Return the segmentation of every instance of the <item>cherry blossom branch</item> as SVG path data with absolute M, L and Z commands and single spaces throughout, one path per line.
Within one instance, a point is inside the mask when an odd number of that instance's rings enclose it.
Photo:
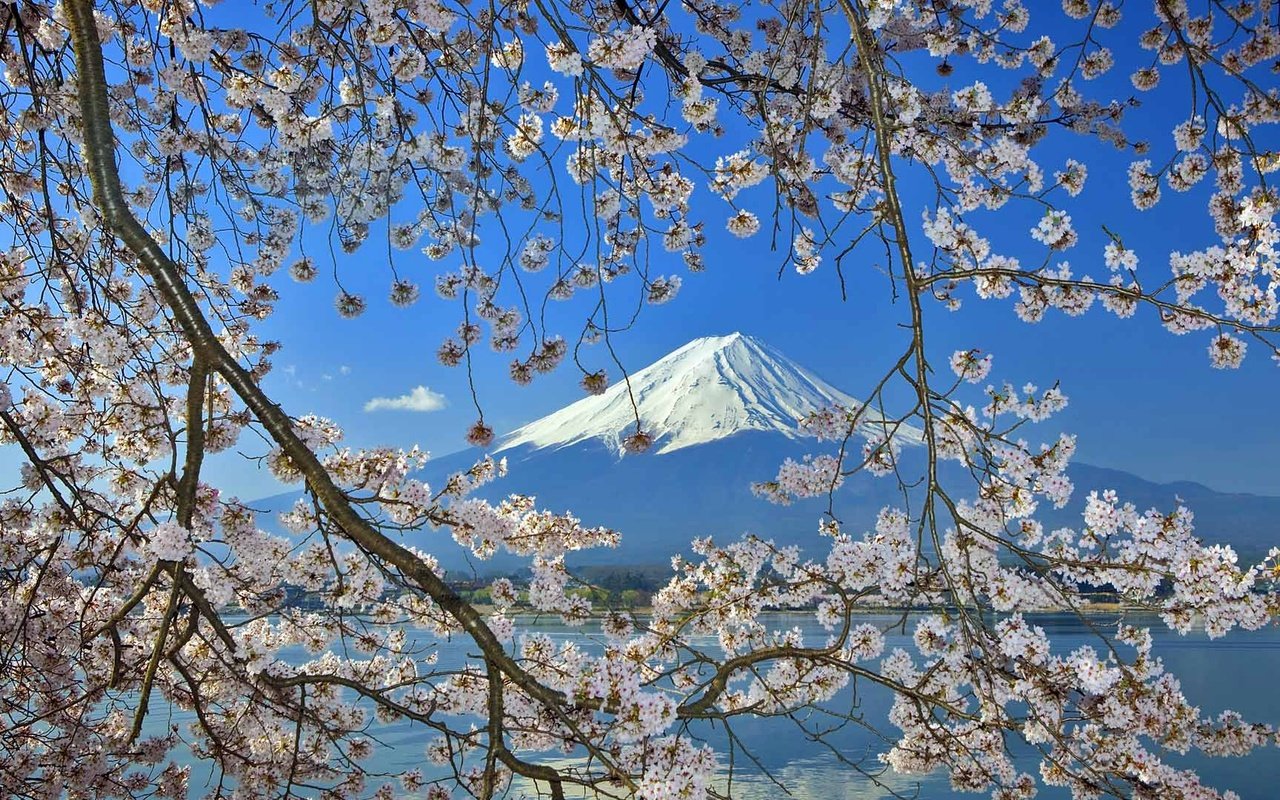
M 184 283 L 179 266 L 170 260 L 135 218 L 124 199 L 114 160 L 114 134 L 106 101 L 107 82 L 95 26 L 92 0 L 73 0 L 66 6 L 78 63 L 79 98 L 83 120 L 86 156 L 96 202 L 104 220 L 137 256 L 184 331 L 195 352 L 207 359 L 211 369 L 217 370 L 255 414 L 272 437 L 307 478 L 311 488 L 346 535 L 365 551 L 396 566 L 455 618 L 485 652 L 512 680 L 529 694 L 553 706 L 563 702 L 563 697 L 530 679 L 510 657 L 477 612 L 413 554 L 380 534 L 355 512 L 311 450 L 297 437 L 291 421 L 219 342 Z

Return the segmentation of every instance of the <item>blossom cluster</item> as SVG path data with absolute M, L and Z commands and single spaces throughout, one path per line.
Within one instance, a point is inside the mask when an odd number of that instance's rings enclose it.
M 1062 0 L 1066 20 L 1027 2 L 853 0 L 846 17 L 812 5 L 514 3 L 467 10 L 434 0 L 317 1 L 295 18 L 270 5 L 215 16 L 192 0 L 104 4 L 70 0 L 7 7 L 0 58 L 13 101 L 0 109 L 0 444 L 22 461 L 0 504 L 0 617 L 6 624 L 0 794 L 187 797 L 190 774 L 175 751 L 188 746 L 242 796 L 272 796 L 315 785 L 333 797 L 449 794 L 416 769 L 375 787 L 370 724 L 408 718 L 440 734 L 426 750 L 460 792 L 491 797 L 531 773 L 541 793 L 565 782 L 655 798 L 708 796 L 722 762 L 696 726 L 833 706 L 853 682 L 872 680 L 894 692 L 887 765 L 913 774 L 946 768 L 955 788 L 1023 799 L 1044 783 L 1092 798 L 1101 780 L 1121 794 L 1219 798 L 1166 753 L 1242 754 L 1275 740 L 1275 730 L 1229 712 L 1206 719 L 1153 653 L 1150 632 L 1131 628 L 1064 650 L 1030 616 L 1036 610 L 1079 607 L 1090 587 L 1107 586 L 1176 630 L 1220 636 L 1276 619 L 1275 553 L 1258 565 L 1195 537 L 1192 509 L 1140 510 L 1106 491 L 1087 497 L 1081 525 L 1048 530 L 1040 510 L 1069 501 L 1072 436 L 1033 447 L 1020 430 L 1065 408 L 1064 391 L 988 381 L 991 355 L 934 349 L 923 301 L 1008 300 L 1025 322 L 1101 308 L 1124 319 L 1149 306 L 1170 333 L 1203 335 L 1212 366 L 1235 369 L 1252 353 L 1273 354 L 1279 275 L 1275 155 L 1258 149 L 1280 116 L 1267 73 L 1280 51 L 1267 2 L 1206 10 L 1175 0 L 1141 11 L 1110 2 Z M 262 332 L 292 284 L 331 280 L 332 310 L 345 319 L 370 313 L 366 272 L 384 271 L 392 306 L 420 303 L 424 284 L 455 314 L 437 360 L 473 372 L 494 349 L 517 385 L 575 362 L 590 394 L 608 385 L 588 346 L 620 333 L 616 306 L 676 301 L 689 274 L 717 271 L 715 237 L 763 235 L 799 274 L 863 287 L 886 273 L 912 339 L 890 378 L 911 398 L 898 418 L 883 411 L 895 389 L 878 388 L 866 405 L 816 412 L 801 428 L 841 450 L 786 462 L 757 491 L 774 500 L 829 496 L 814 549 L 704 538 L 655 597 L 651 619 L 609 615 L 598 650 L 518 630 L 515 585 L 494 583 L 492 614 L 459 598 L 424 543 L 440 528 L 478 559 L 504 552 L 530 564 L 529 604 L 578 625 L 594 611 L 565 556 L 619 539 L 517 493 L 489 503 L 477 491 L 507 471 L 491 457 L 430 486 L 420 448 L 348 446 L 338 423 L 313 415 L 289 416 L 267 392 L 279 343 Z M 1098 242 L 1081 207 L 1105 189 L 1103 150 L 1118 152 L 1131 205 L 1153 215 L 1177 196 L 1204 206 L 1213 234 L 1167 254 L 1142 246 L 1143 268 L 1117 232 Z M 1153 143 L 1133 141 L 1129 97 L 1108 80 L 1132 31 L 1147 58 L 1128 78 L 1135 91 L 1156 92 L 1187 72 L 1211 99 Z M 214 486 L 206 457 L 244 455 L 302 494 L 275 519 Z M 840 494 L 863 471 L 896 477 L 900 495 L 866 530 L 835 520 Z M 866 605 L 917 609 L 910 645 L 886 650 L 884 632 L 854 616 Z M 1015 768 L 1005 740 L 1016 735 L 1042 749 L 1039 779 Z M 440 666 L 434 641 L 460 636 L 481 655 L 459 668 Z M 196 713 L 188 730 L 141 727 L 159 702 Z M 897 171 L 917 170 L 936 191 L 922 212 L 900 189 Z M 824 632 L 814 638 L 768 613 L 812 614 Z M 495 431 L 479 413 L 467 441 L 488 447 Z M 553 749 L 569 755 L 566 769 L 524 759 Z M 643 452 L 654 440 L 639 424 L 623 446 Z M 1051 155 L 1063 137 L 1087 144 L 1063 161 Z M 949 361 L 954 377 L 935 384 L 934 367 Z M 548 311 L 578 299 L 584 314 Z

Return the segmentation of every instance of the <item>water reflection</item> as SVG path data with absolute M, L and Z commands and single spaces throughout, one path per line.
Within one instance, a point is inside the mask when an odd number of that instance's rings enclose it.
M 830 759 L 801 758 L 771 772 L 770 776 L 748 773 L 735 775 L 730 782 L 725 774 L 716 783 L 715 789 L 723 795 L 739 800 L 781 800 L 786 797 L 795 800 L 924 800 L 945 796 L 948 791 L 944 780 L 936 778 L 921 781 L 919 777 L 897 775 L 891 772 L 871 772 L 860 774 Z M 510 796 L 514 800 L 546 800 L 549 796 L 544 785 L 541 792 L 528 780 L 519 778 L 512 784 Z M 599 800 L 600 796 L 578 787 L 576 791 L 565 789 L 566 800 Z M 548 761 L 552 766 L 562 763 L 567 766 L 569 762 Z
M 717 789 L 741 800 L 791 797 L 800 800 L 882 800 L 901 797 L 929 800 L 977 796 L 953 793 L 944 775 L 904 776 L 881 771 L 876 756 L 888 748 L 885 736 L 894 734 L 885 719 L 892 698 L 886 689 L 865 683 L 857 685 L 857 697 L 847 690 L 832 707 L 859 715 L 881 732 L 857 725 L 845 725 L 824 740 L 856 768 L 843 763 L 806 738 L 789 720 L 746 718 L 734 722 L 734 736 L 773 778 L 766 777 L 745 754 L 738 752 L 732 782 L 723 774 Z M 1275 676 L 1280 670 L 1280 627 L 1233 635 L 1213 643 L 1202 635 L 1181 637 L 1164 629 L 1156 618 L 1127 618 L 1127 623 L 1151 626 L 1155 640 L 1154 652 L 1182 682 L 1186 695 L 1209 717 L 1229 707 L 1241 711 L 1252 721 L 1280 724 L 1280 693 L 1275 690 Z M 1195 768 L 1207 784 L 1220 790 L 1233 789 L 1244 799 L 1275 797 L 1275 778 L 1280 775 L 1280 748 L 1271 747 L 1244 758 L 1212 759 L 1193 756 L 1169 759 L 1175 765 Z M 378 725 L 369 732 L 380 744 L 366 766 L 370 772 L 393 775 L 415 767 L 427 770 L 423 753 L 434 735 L 409 722 Z M 1084 622 L 1070 614 L 1044 614 L 1034 620 L 1051 636 L 1056 652 L 1068 652 L 1084 643 L 1096 643 L 1096 631 L 1111 635 L 1119 616 L 1097 615 Z M 529 619 L 522 622 L 523 629 L 557 638 L 591 642 L 595 631 Z M 773 628 L 801 626 L 809 642 L 821 642 L 827 633 L 809 617 L 782 615 L 764 621 Z M 471 650 L 463 640 L 439 643 L 440 668 L 448 669 L 463 664 Z M 212 769 L 187 757 L 192 767 L 192 797 L 201 796 L 208 785 Z M 190 716 L 155 707 L 149 725 L 190 724 Z M 725 764 L 728 747 L 723 732 L 709 727 L 695 731 L 721 752 Z M 1014 753 L 1018 768 L 1038 775 L 1038 762 L 1029 747 Z M 886 635 L 887 648 L 908 645 L 913 622 L 909 621 L 905 633 L 899 629 Z M 513 784 L 511 797 L 540 797 L 535 786 L 527 781 Z M 859 622 L 888 626 L 901 621 L 901 616 L 866 614 Z M 1044 789 L 1038 797 L 1053 800 L 1070 797 L 1065 789 Z M 552 753 L 532 760 L 569 765 Z M 302 651 L 283 654 L 291 660 L 306 658 Z M 426 631 L 417 633 L 423 643 L 433 640 Z M 588 794 L 566 792 L 568 797 L 589 798 Z

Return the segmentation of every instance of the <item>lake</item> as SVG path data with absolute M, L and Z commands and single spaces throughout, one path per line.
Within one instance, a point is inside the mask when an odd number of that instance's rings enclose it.
M 734 774 L 731 796 L 745 800 L 792 797 L 802 800 L 877 800 L 896 797 L 949 798 L 985 796 L 952 792 L 945 775 L 905 776 L 882 771 L 875 757 L 889 746 L 883 737 L 864 728 L 848 726 L 828 738 L 842 757 L 862 764 L 875 778 L 839 762 L 838 757 L 807 741 L 788 720 L 743 719 L 734 723 L 734 732 L 759 766 Z M 1280 627 L 1272 626 L 1258 632 L 1236 632 L 1212 643 L 1203 635 L 1180 636 L 1165 629 L 1157 618 L 1129 614 L 1127 622 L 1151 627 L 1155 642 L 1154 652 L 1182 682 L 1185 694 L 1207 716 L 1229 708 L 1242 712 L 1249 721 L 1280 724 Z M 1234 789 L 1243 799 L 1276 797 L 1280 773 L 1280 748 L 1272 746 L 1242 758 L 1208 758 L 1189 756 L 1173 763 L 1195 768 L 1207 784 L 1221 790 Z M 410 723 L 379 724 L 370 731 L 381 743 L 367 766 L 373 771 L 393 773 L 416 767 L 428 769 L 423 750 L 435 734 Z M 1027 615 L 1047 631 L 1058 653 L 1097 641 L 1080 620 L 1069 614 Z M 891 737 L 895 731 L 885 721 L 891 698 L 887 690 L 859 684 L 857 711 Z M 592 639 L 594 626 L 573 627 L 526 617 L 518 628 L 558 638 Z M 801 627 L 811 642 L 824 640 L 826 633 L 809 615 L 789 614 L 763 618 L 771 628 Z M 461 665 L 475 649 L 457 639 L 440 645 L 440 667 Z M 147 726 L 172 722 L 189 725 L 191 714 L 155 706 Z M 192 763 L 191 797 L 201 796 L 210 772 L 207 764 Z M 886 634 L 886 652 L 896 646 L 910 647 L 910 620 L 905 635 L 900 629 Z M 866 614 L 856 620 L 886 627 L 901 619 L 900 615 Z M 1089 620 L 1103 630 L 1112 631 L 1119 614 L 1095 614 Z M 1023 770 L 1039 775 L 1030 750 L 1016 754 Z M 530 785 L 515 784 L 509 797 L 537 797 Z M 1069 798 L 1066 789 L 1045 788 L 1040 798 Z M 853 694 L 846 690 L 840 697 L 847 711 Z M 289 660 L 306 658 L 300 650 L 283 654 Z M 738 765 L 748 763 L 743 753 L 737 754 Z M 708 740 L 724 738 L 709 729 Z M 554 754 L 544 761 L 556 763 Z

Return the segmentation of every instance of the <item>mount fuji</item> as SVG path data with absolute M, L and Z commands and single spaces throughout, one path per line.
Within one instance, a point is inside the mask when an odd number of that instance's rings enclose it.
M 509 477 L 488 487 L 494 499 L 514 491 L 535 496 L 540 506 L 557 511 L 570 510 L 586 524 L 611 526 L 624 534 L 619 549 L 575 552 L 570 560 L 581 565 L 663 564 L 697 537 L 736 538 L 748 532 L 786 542 L 812 542 L 827 500 L 805 500 L 779 507 L 760 499 L 751 490 L 752 483 L 772 479 L 785 458 L 799 459 L 815 449 L 816 441 L 801 433 L 798 422 L 810 414 L 837 404 L 854 409 L 863 404 L 756 338 L 739 333 L 695 339 L 597 396 L 589 396 L 510 432 L 495 443 L 490 452 L 508 461 Z M 869 511 L 856 519 L 870 524 L 881 505 L 893 502 L 892 486 L 861 485 L 840 493 L 865 496 L 854 504 Z M 428 463 L 427 474 L 439 480 L 449 471 L 466 468 L 482 453 L 473 449 Z M 638 427 L 655 440 L 647 453 L 626 454 L 621 442 Z M 862 429 L 870 433 L 884 422 L 869 413 Z M 908 441 L 919 436 L 915 429 L 898 428 L 897 435 Z
M 654 455 L 661 455 L 722 440 L 746 432 L 769 432 L 790 440 L 802 438 L 797 423 L 810 414 L 837 405 L 856 409 L 862 404 L 757 339 L 737 332 L 728 335 L 695 339 L 599 395 L 586 398 L 513 431 L 499 442 L 496 452 L 554 450 L 595 440 L 622 456 L 622 439 L 635 431 L 638 418 L 641 429 L 654 437 Z M 898 435 L 916 439 L 918 432 L 898 430 Z M 864 426 L 872 429 L 881 421 L 873 416 Z
M 799 432 L 799 419 L 835 404 L 857 409 L 861 403 L 758 339 L 740 333 L 696 339 L 598 395 L 585 398 L 507 433 L 489 451 L 508 460 L 509 476 L 485 487 L 480 494 L 494 501 L 512 493 L 536 496 L 539 507 L 559 512 L 570 510 L 586 524 L 610 526 L 624 534 L 620 548 L 571 554 L 570 565 L 628 567 L 665 564 L 674 554 L 687 552 L 691 539 L 710 535 L 723 542 L 750 532 L 786 545 L 818 547 L 817 524 L 830 505 L 827 497 L 799 500 L 788 506 L 774 505 L 752 494 L 751 483 L 773 479 L 782 461 L 832 449 Z M 1198 534 L 1208 541 L 1231 543 L 1245 556 L 1260 556 L 1280 541 L 1280 498 L 1216 492 L 1196 483 L 1156 484 L 1121 471 L 1075 464 L 1069 472 L 1077 487 L 1072 503 L 1062 511 L 1042 508 L 1039 517 L 1048 527 L 1077 526 L 1089 490 L 1112 488 L 1139 508 L 1170 510 L 1180 497 L 1195 511 Z M 834 509 L 848 531 L 868 529 L 881 507 L 904 503 L 895 480 L 860 475 L 846 482 L 836 494 Z M 523 563 L 498 556 L 491 562 L 473 563 L 443 534 L 431 534 L 424 543 L 450 571 L 504 572 Z M 485 453 L 475 448 L 432 460 L 419 477 L 438 487 L 451 473 L 466 469 Z M 646 454 L 624 454 L 621 441 L 636 430 L 637 419 L 655 441 Z M 296 493 L 263 500 L 256 507 L 287 509 Z M 904 447 L 901 459 L 908 464 L 923 457 L 923 447 Z M 895 434 L 904 444 L 919 440 L 919 430 L 902 427 Z M 867 414 L 864 434 L 884 424 L 881 419 Z

